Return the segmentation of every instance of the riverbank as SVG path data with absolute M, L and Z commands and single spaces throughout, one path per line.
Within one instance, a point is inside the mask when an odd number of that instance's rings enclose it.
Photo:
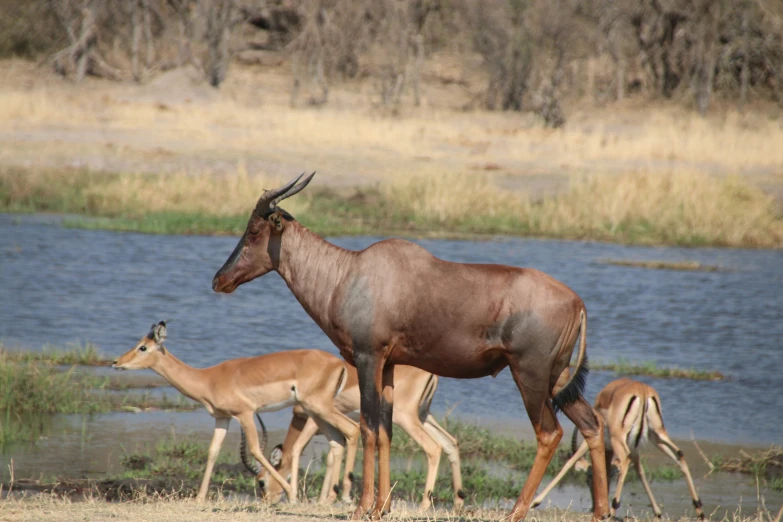
M 489 175 L 432 171 L 414 176 L 401 174 L 369 187 L 331 187 L 320 184 L 318 176 L 308 190 L 284 204 L 286 209 L 317 234 L 329 236 L 363 235 L 464 238 L 503 235 L 592 240 L 631 244 L 783 248 L 783 216 L 772 197 L 738 177 L 717 178 L 695 172 L 652 173 L 643 171 L 612 175 L 574 176 L 564 191 L 538 198 L 500 188 Z M 240 235 L 256 200 L 263 190 L 284 183 L 284 177 L 250 176 L 242 167 L 233 175 L 191 174 L 146 174 L 95 172 L 83 169 L 55 170 L 0 167 L 0 212 L 60 212 L 85 217 L 67 219 L 65 226 L 162 234 Z

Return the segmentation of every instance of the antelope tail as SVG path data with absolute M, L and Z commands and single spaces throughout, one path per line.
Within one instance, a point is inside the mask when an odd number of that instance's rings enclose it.
M 240 453 L 240 457 L 242 462 L 249 471 L 255 476 L 257 476 L 261 473 L 262 469 L 258 462 L 248 453 L 246 436 L 243 429 L 241 430 Z M 261 453 L 263 454 L 268 441 L 268 435 L 267 430 L 259 414 L 256 412 L 256 417 L 260 423 L 262 432 L 261 449 Z
M 564 387 L 557 393 L 553 399 L 553 403 L 555 412 L 562 410 L 567 406 L 575 401 L 582 395 L 586 382 L 587 375 L 589 371 L 588 360 L 586 353 L 587 323 L 587 319 L 584 307 L 580 312 L 580 340 L 576 368 L 570 379 Z

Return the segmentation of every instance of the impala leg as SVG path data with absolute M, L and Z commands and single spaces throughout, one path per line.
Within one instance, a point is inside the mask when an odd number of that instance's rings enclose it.
M 510 364 L 512 375 L 522 395 L 527 412 L 535 431 L 537 442 L 537 450 L 535 459 L 521 493 L 514 506 L 510 516 L 511 521 L 515 522 L 525 518 L 536 491 L 542 479 L 548 465 L 563 435 L 563 431 L 557 420 L 549 398 L 549 392 L 536 390 L 527 386 L 536 383 L 536 377 L 524 373 L 525 364 Z
M 310 404 L 309 407 L 312 412 L 322 431 L 330 441 L 330 445 L 337 445 L 334 463 L 326 494 L 325 502 L 333 502 L 337 497 L 336 485 L 338 484 L 342 465 L 342 457 L 346 446 L 348 452 L 342 498 L 346 503 L 350 501 L 351 479 L 359 438 L 359 426 L 352 420 L 335 408 L 334 402 L 330 399 L 327 404 Z
M 648 436 L 663 452 L 676 462 L 685 478 L 693 500 L 694 507 L 700 519 L 704 519 L 705 515 L 702 507 L 702 503 L 699 497 L 691 476 L 689 468 L 682 452 L 671 440 L 662 426 L 658 430 L 651 419 Z
M 196 499 L 199 503 L 205 501 L 214 465 L 217 458 L 223 442 L 230 422 L 230 418 L 215 418 L 215 429 L 211 443 L 208 452 L 208 456 L 205 474 L 202 480 Z
M 419 418 L 418 415 L 411 415 L 407 414 L 398 415 L 397 419 L 397 423 L 422 449 L 427 457 L 428 467 L 423 496 L 420 506 L 420 510 L 427 510 L 431 505 L 431 498 L 436 480 L 442 449 L 441 445 L 426 431 Z
M 378 469 L 379 481 L 378 494 L 373 515 L 379 517 L 388 512 L 391 505 L 390 460 L 390 452 L 392 437 L 392 429 L 394 389 L 393 379 L 394 371 L 394 365 L 384 365 L 380 377 L 382 391 L 381 396 L 380 419 L 378 445 Z
M 620 460 L 618 468 L 619 470 L 616 487 L 611 506 L 610 514 L 615 517 L 617 509 L 620 507 L 620 500 L 623 487 L 626 478 L 630 463 L 630 459 L 627 457 Z
M 324 482 L 319 500 L 319 503 L 326 503 L 330 504 L 336 500 L 337 494 L 334 489 L 335 485 L 338 483 L 344 452 L 345 439 L 338 429 L 324 419 L 323 417 L 315 416 L 316 421 L 318 424 L 322 433 L 326 436 L 329 441 L 330 449 L 327 459 L 327 468 L 325 472 Z
M 632 461 L 650 501 L 654 513 L 657 518 L 661 518 L 661 511 L 655 500 L 650 486 L 648 482 L 642 465 L 638 453 L 633 453 L 631 456 Z
M 461 510 L 464 504 L 465 493 L 463 491 L 463 487 L 461 473 L 461 467 L 458 441 L 449 433 L 436 422 L 433 416 L 428 414 L 424 424 L 424 428 L 441 446 L 451 464 L 454 493 L 454 510 L 457 511 Z
M 248 448 L 251 454 L 283 488 L 290 501 L 295 502 L 296 500 L 295 488 L 292 488 L 269 462 L 262 453 L 259 443 L 258 434 L 255 427 L 254 416 L 253 412 L 249 411 L 237 416 L 237 418 L 245 434 L 247 440 Z
M 376 378 L 376 367 L 382 368 L 381 361 L 372 353 L 368 353 L 359 347 L 354 347 L 354 359 L 357 369 L 360 392 L 360 427 L 363 445 L 363 484 L 361 497 L 351 518 L 357 520 L 362 518 L 371 508 L 374 498 L 375 456 L 380 418 L 381 394 Z
M 601 520 L 609 514 L 608 489 L 608 482 L 606 452 L 604 441 L 604 422 L 601 415 L 592 408 L 582 396 L 575 401 L 565 406 L 563 411 L 566 415 L 576 426 L 582 434 L 589 449 L 592 467 L 592 488 L 594 519 Z
M 346 436 L 346 456 L 345 471 L 342 486 L 342 501 L 347 503 L 351 502 L 351 494 L 353 479 L 353 472 L 355 465 L 356 456 L 358 449 L 359 435 L 360 433 L 358 425 L 349 418 L 353 426 L 353 431 L 350 437 Z
M 551 491 L 562 479 L 573 466 L 587 453 L 588 449 L 587 443 L 584 440 L 576 452 L 565 464 L 558 474 L 550 483 L 533 501 L 531 507 L 537 507 Z
M 289 480 L 290 484 L 290 488 L 298 494 L 298 477 L 300 466 L 301 455 L 304 449 L 319 429 L 317 423 L 308 415 L 299 435 L 293 443 L 289 462 L 290 476 Z

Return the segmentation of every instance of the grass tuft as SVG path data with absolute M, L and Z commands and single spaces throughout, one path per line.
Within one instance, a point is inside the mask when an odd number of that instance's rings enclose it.
M 727 377 L 719 371 L 695 369 L 660 367 L 653 361 L 643 361 L 639 363 L 632 363 L 620 357 L 616 363 L 591 363 L 591 370 L 600 371 L 610 371 L 619 375 L 632 376 L 642 375 L 659 378 L 669 378 L 712 381 L 725 380 Z
M 83 345 L 79 344 L 70 344 L 63 348 L 50 345 L 44 345 L 41 351 L 17 351 L 9 349 L 0 342 L 0 353 L 5 360 L 20 363 L 38 362 L 56 365 L 64 365 L 71 366 L 75 365 L 86 366 L 105 366 L 109 364 L 109 359 L 98 350 L 97 346 L 87 343 Z
M 721 267 L 713 265 L 706 265 L 696 261 L 669 262 L 667 261 L 642 261 L 605 259 L 600 261 L 600 263 L 618 266 L 636 267 L 657 270 L 693 271 L 714 272 L 723 270 Z
M 151 409 L 167 409 L 192 410 L 201 406 L 178 394 L 173 402 L 165 396 L 151 396 L 148 392 L 123 394 L 110 393 L 110 378 L 78 373 L 73 366 L 68 371 L 62 371 L 50 364 L 36 360 L 21 362 L 8 357 L 7 352 L 0 352 L 0 446 L 20 440 L 35 440 L 44 428 L 43 418 L 49 414 L 98 413 L 112 411 L 141 411 Z

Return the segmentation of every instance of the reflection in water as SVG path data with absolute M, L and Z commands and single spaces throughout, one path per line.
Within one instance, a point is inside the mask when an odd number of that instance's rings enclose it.
M 728 382 L 641 379 L 655 386 L 661 395 L 667 428 L 674 437 L 687 438 L 692 431 L 698 439 L 755 445 L 780 443 L 779 420 L 783 414 L 783 395 L 772 392 L 780 389 L 779 370 L 783 362 L 779 341 L 783 334 L 783 251 L 635 247 L 581 242 L 505 239 L 487 242 L 430 240 L 418 242 L 438 256 L 452 261 L 501 263 L 539 268 L 569 285 L 584 299 L 589 313 L 588 352 L 593 361 L 615 361 L 621 357 L 632 362 L 652 360 L 661 365 L 716 369 L 731 377 Z M 246 285 L 231 295 L 216 294 L 210 289 L 211 278 L 235 246 L 236 238 L 159 236 L 65 229 L 39 218 L 0 215 L 0 319 L 0 338 L 6 345 L 37 348 L 46 343 L 96 342 L 108 356 L 120 355 L 135 343 L 153 321 L 172 317 L 168 344 L 186 363 L 204 367 L 225 359 L 304 347 L 337 352 L 275 273 Z M 527 438 L 531 435 L 521 398 L 507 370 L 494 379 L 464 380 L 442 379 L 432 407 L 440 415 L 453 406 L 452 414 L 509 430 Z M 211 430 L 211 419 L 202 413 L 135 417 L 121 414 L 93 418 L 84 438 L 97 437 L 101 422 L 143 440 L 150 440 L 151 430 L 165 431 L 176 420 L 177 430 L 188 428 L 191 418 L 198 418 L 199 429 Z M 595 261 L 608 258 L 637 260 L 696 261 L 729 269 L 721 272 L 681 272 L 606 265 Z M 595 371 L 588 380 L 587 396 L 591 399 L 614 375 Z M 94 439 L 86 450 L 91 457 L 83 472 L 101 468 L 108 452 L 99 453 Z M 337 245 L 352 249 L 364 248 L 379 238 L 335 238 Z M 66 429 L 53 425 L 49 440 L 64 449 Z M 55 452 L 46 452 L 47 440 L 38 449 L 56 460 Z M 288 417 L 283 412 L 277 429 L 285 428 Z M 79 453 L 69 445 L 66 453 Z

